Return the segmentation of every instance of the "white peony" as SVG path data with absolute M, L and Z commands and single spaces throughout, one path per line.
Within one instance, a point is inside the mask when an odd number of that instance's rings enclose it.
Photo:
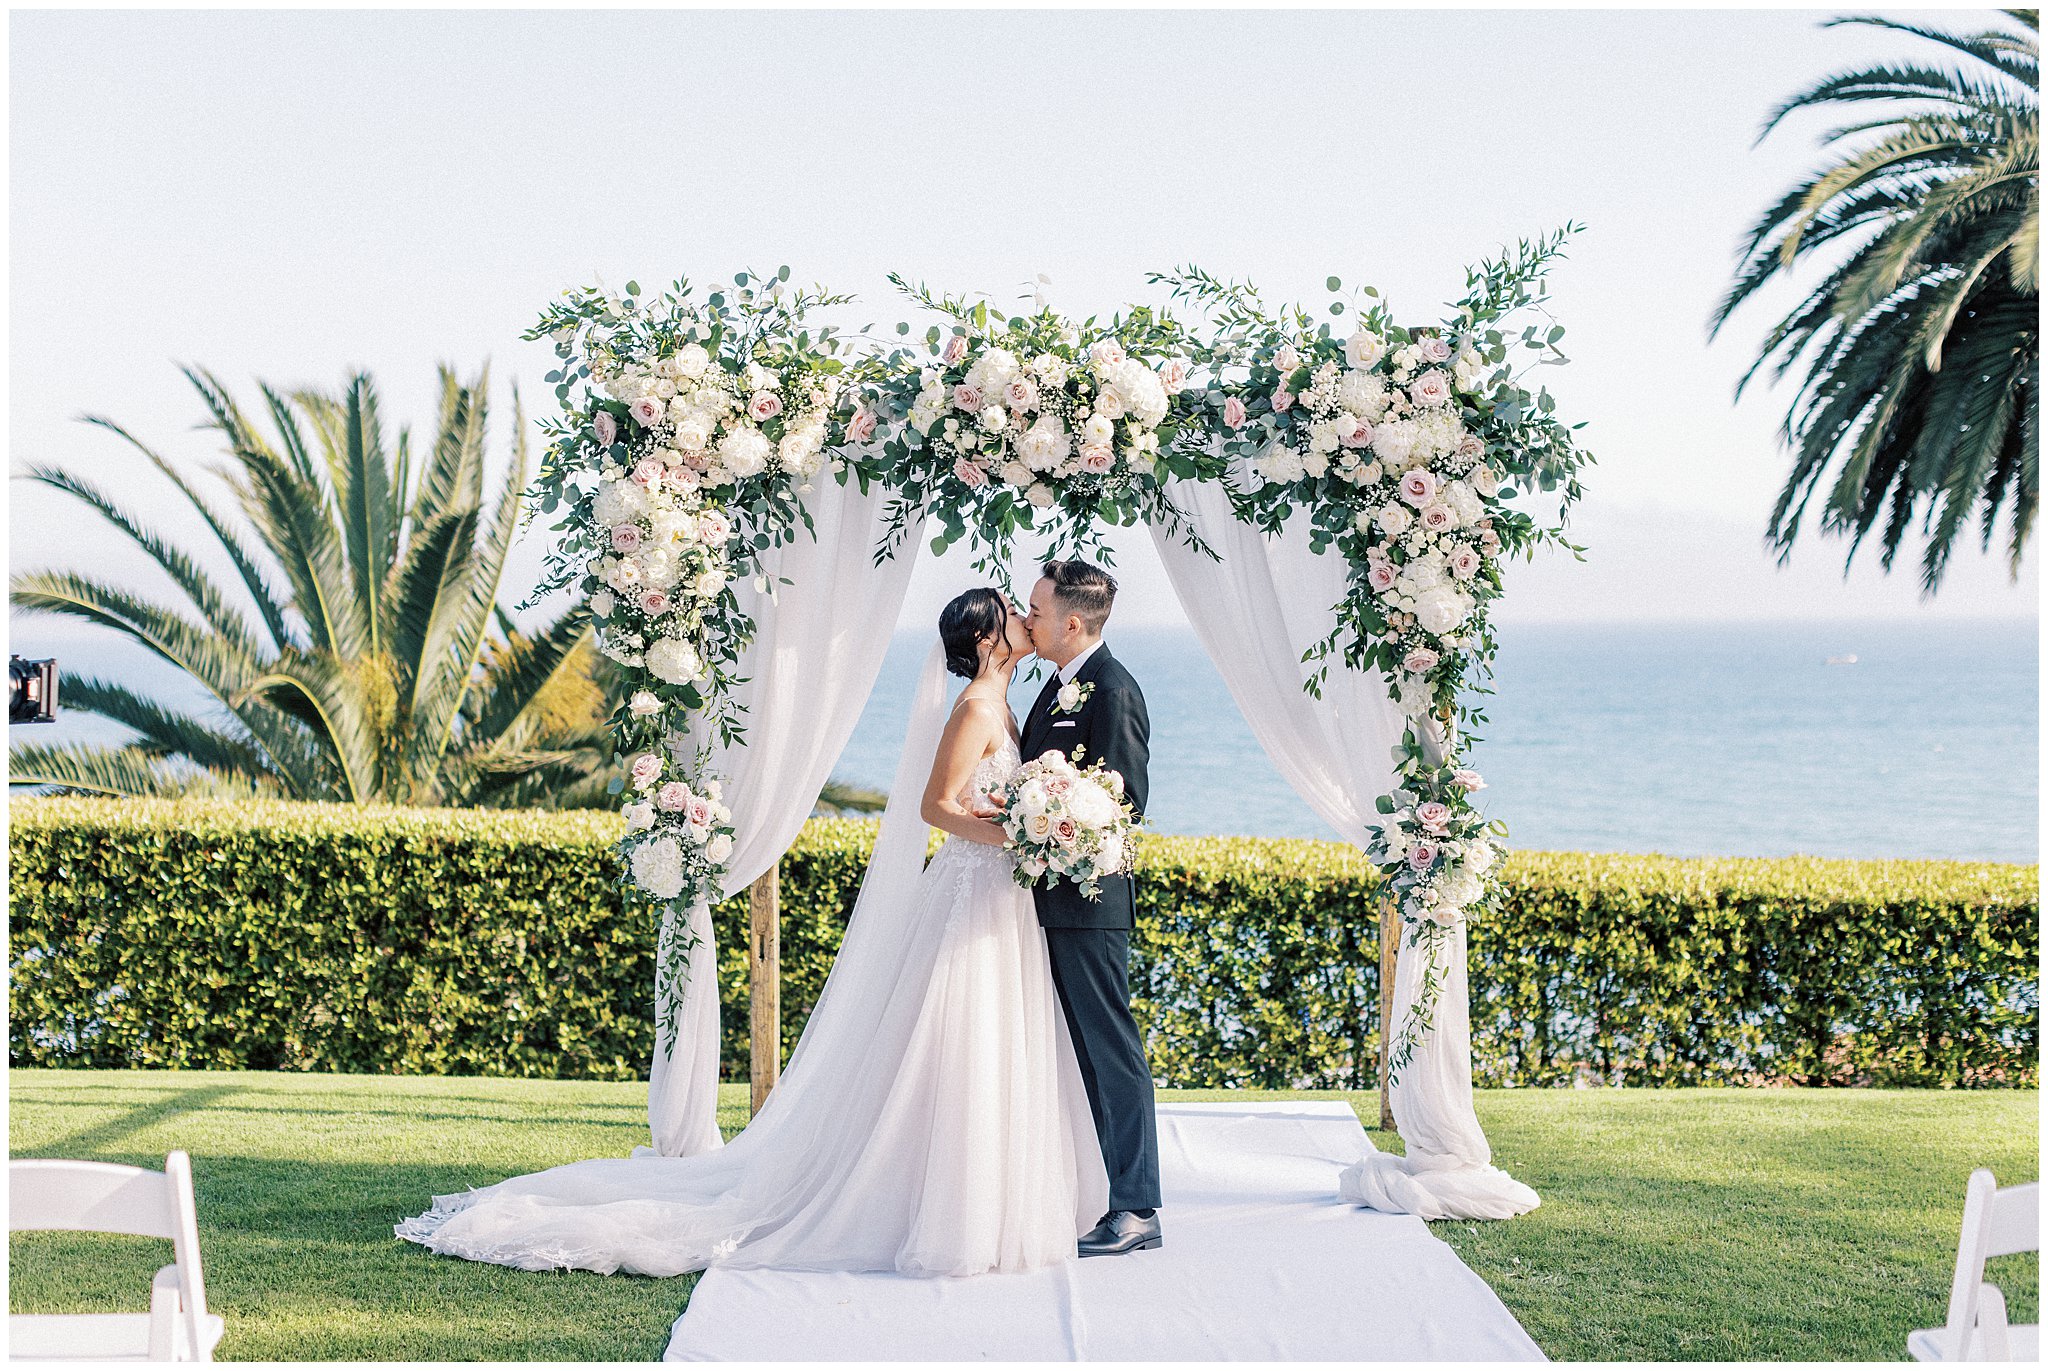
M 1071 442 L 1055 421 L 1041 420 L 1023 435 L 1016 444 L 1017 455 L 1027 467 L 1035 471 L 1051 471 L 1070 454 Z
M 729 432 L 719 451 L 723 464 L 735 477 L 743 479 L 757 475 L 765 469 L 773 451 L 770 441 L 758 429 L 743 427 Z
M 1101 785 L 1092 782 L 1076 786 L 1067 796 L 1067 810 L 1077 822 L 1088 828 L 1104 828 L 1115 822 L 1119 812 L 1116 803 Z
M 1451 632 L 1471 614 L 1475 603 L 1472 598 L 1449 584 L 1439 584 L 1418 594 L 1414 611 L 1424 631 L 1440 636 Z
M 701 678 L 705 670 L 700 656 L 688 642 L 680 638 L 662 637 L 654 642 L 647 650 L 645 656 L 647 669 L 659 679 L 674 685 L 682 685 Z
M 670 900 L 679 896 L 684 886 L 685 872 L 682 849 L 674 836 L 664 835 L 639 843 L 633 849 L 630 862 L 633 877 L 641 888 L 659 899 Z

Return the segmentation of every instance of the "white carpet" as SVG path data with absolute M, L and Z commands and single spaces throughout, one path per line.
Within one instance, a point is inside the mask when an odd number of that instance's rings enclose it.
M 1414 1216 L 1380 1214 L 1336 1201 L 1337 1174 L 1372 1148 L 1353 1111 L 1341 1101 L 1162 1105 L 1158 1110 L 1165 1245 L 1156 1251 L 1067 1263 L 1029 1274 L 919 1280 L 892 1274 L 714 1270 L 701 1279 L 673 1332 L 665 1360 L 831 1361 L 842 1360 L 1544 1360 L 1542 1353 L 1488 1286 Z

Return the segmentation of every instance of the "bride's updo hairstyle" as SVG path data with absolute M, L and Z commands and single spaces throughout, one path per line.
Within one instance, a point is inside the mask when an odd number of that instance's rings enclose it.
M 982 587 L 963 592 L 947 604 L 940 615 L 939 630 L 949 671 L 971 681 L 978 675 L 982 664 L 981 644 L 995 634 L 996 642 L 1006 642 L 1009 608 L 1003 595 L 994 588 Z

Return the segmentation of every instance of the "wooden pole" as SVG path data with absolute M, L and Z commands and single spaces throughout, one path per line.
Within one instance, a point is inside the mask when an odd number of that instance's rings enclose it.
M 757 1115 L 780 1076 L 779 960 L 779 862 L 750 886 L 751 939 L 749 960 L 751 1049 L 751 1111 Z
M 1393 1023 L 1395 978 L 1400 931 L 1400 922 L 1395 899 L 1390 894 L 1381 897 L 1379 913 L 1379 955 L 1380 967 L 1379 1004 L 1381 1029 L 1379 1045 L 1378 1072 L 1381 1130 L 1394 1130 L 1395 1124 L 1391 1103 L 1389 1076 L 1390 1045 L 1397 1026 Z

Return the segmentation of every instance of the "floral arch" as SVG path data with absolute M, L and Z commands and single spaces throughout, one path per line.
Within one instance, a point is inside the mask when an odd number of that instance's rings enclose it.
M 589 287 L 564 293 L 525 337 L 552 341 L 561 366 L 549 376 L 562 412 L 543 423 L 550 444 L 532 496 L 561 536 L 533 598 L 572 585 L 587 598 L 603 651 L 639 677 L 609 722 L 628 774 L 616 783 L 629 829 L 618 845 L 620 884 L 661 921 L 654 1095 L 662 1097 L 680 1045 L 707 1032 L 688 991 L 710 904 L 772 871 L 823 779 L 792 763 L 770 821 L 744 777 L 749 723 L 784 732 L 788 715 L 764 719 L 747 656 L 792 613 L 779 591 L 825 573 L 838 595 L 868 593 L 893 625 L 914 543 L 969 544 L 977 567 L 1004 581 L 1021 538 L 1045 556 L 1101 555 L 1103 526 L 1145 524 L 1183 563 L 1283 543 L 1335 570 L 1316 634 L 1289 643 L 1303 697 L 1321 700 L 1333 668 L 1379 684 L 1399 715 L 1385 789 L 1367 801 L 1377 822 L 1350 833 L 1382 873 L 1382 1106 L 1417 1154 L 1401 1079 L 1437 1036 L 1464 1062 L 1462 1116 L 1470 1116 L 1463 924 L 1494 904 L 1503 822 L 1480 814 L 1464 757 L 1492 672 L 1491 604 L 1504 592 L 1504 562 L 1563 538 L 1587 456 L 1528 370 L 1565 361 L 1544 302 L 1547 273 L 1576 224 L 1469 268 L 1466 292 L 1440 324 L 1400 323 L 1369 285 L 1349 292 L 1332 276 L 1323 313 L 1267 306 L 1256 290 L 1189 267 L 1147 276 L 1171 303 L 1073 322 L 1043 305 L 1017 315 L 890 277 L 907 298 L 945 322 L 886 341 L 815 322 L 852 298 L 745 271 L 707 293 L 682 280 L 660 295 Z M 681 1153 L 717 1144 L 703 1071 L 655 1112 L 656 1150 Z M 879 667 L 874 660 L 836 664 L 854 687 L 806 763 L 831 767 Z M 1384 1192 L 1380 1206 L 1486 1216 L 1487 1203 Z M 1415 953 L 1400 1010 L 1390 1002 L 1395 942 Z M 1556 499 L 1554 523 L 1509 503 L 1534 490 Z M 875 588 L 848 590 L 851 561 L 875 574 Z M 1454 1024 L 1434 1029 L 1447 985 L 1455 998 Z M 757 944 L 755 966 L 773 984 L 773 962 Z M 1472 1144 L 1438 1148 L 1475 1162 Z

